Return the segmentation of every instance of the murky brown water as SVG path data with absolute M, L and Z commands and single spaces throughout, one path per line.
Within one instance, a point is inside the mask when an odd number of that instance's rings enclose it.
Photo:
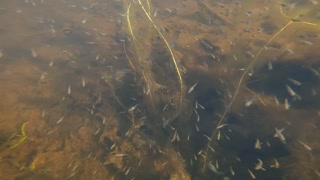
M 275 0 L 251 1 L 242 2 L 226 0 L 213 1 L 201 0 L 188 1 L 104 0 L 91 1 L 79 0 L 52 1 L 46 0 L 15 0 L 0 2 L 0 88 L 0 175 L 1 179 L 210 179 L 318 179 L 320 175 L 319 113 L 320 41 L 320 6 L 318 1 L 287 0 L 281 3 Z

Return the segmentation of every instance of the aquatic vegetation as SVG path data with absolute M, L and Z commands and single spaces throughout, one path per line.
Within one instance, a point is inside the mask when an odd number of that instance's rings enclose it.
M 19 141 L 18 139 L 17 142 L 12 145 L 10 145 L 9 149 L 12 149 L 18 146 L 22 143 L 28 138 L 25 131 L 26 125 L 30 122 L 26 122 L 22 124 L 21 129 L 21 135 L 17 135 L 15 136 L 19 137 Z M 12 138 L 15 138 L 13 137 L 12 136 L 9 140 L 11 144 L 13 142 Z
M 17 128 L 16 119 L 32 119 L 19 126 L 21 134 L 3 143 L 1 150 L 0 168 L 9 170 L 4 174 L 9 178 L 32 179 L 106 179 L 289 179 L 310 179 L 319 177 L 318 116 L 320 83 L 319 44 L 320 33 L 316 1 L 287 0 L 280 3 L 276 1 L 256 1 L 250 0 L 238 2 L 225 0 L 217 1 L 202 0 L 188 1 L 157 1 L 147 0 L 97 1 L 91 4 L 81 0 L 76 2 L 68 1 L 63 3 L 47 1 L 40 5 L 33 1 L 24 2 L 24 9 L 17 11 L 14 17 L 9 12 L 0 10 L 4 16 L 19 20 L 23 33 L 13 33 L 18 47 L 0 35 L 1 42 L 8 42 L 1 49 L 1 80 L 4 86 L 5 102 L 0 104 L 3 113 L 14 114 L 1 122 L 11 124 L 1 136 L 5 137 Z M 66 9 L 61 16 L 52 11 L 53 7 Z M 42 17 L 33 13 L 48 11 L 48 16 Z M 24 44 L 32 35 L 32 44 Z M 5 21 L 4 30 L 11 25 Z M 38 17 L 31 20 L 26 17 Z M 22 18 L 20 13 L 27 13 Z

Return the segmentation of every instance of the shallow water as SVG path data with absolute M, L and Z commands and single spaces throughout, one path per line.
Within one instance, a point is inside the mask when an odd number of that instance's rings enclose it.
M 252 0 L 240 1 L 223 0 L 213 1 L 173 1 L 119 0 L 99 0 L 90 2 L 82 0 L 32 0 L 19 1 L 0 2 L 0 96 L 0 176 L 6 179 L 244 179 L 318 179 L 320 175 L 319 92 L 320 65 L 319 60 L 320 6 L 318 1 L 287 0 L 280 3 L 275 0 L 256 1 Z

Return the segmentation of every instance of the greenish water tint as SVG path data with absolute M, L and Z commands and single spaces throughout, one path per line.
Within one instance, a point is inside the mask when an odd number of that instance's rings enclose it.
M 10 1 L 0 3 L 0 81 L 1 85 L 0 120 L 0 176 L 6 179 L 175 179 L 183 180 L 196 179 L 318 179 L 320 175 L 319 112 L 319 87 L 320 68 L 318 47 L 320 46 L 319 2 L 315 0 L 308 1 L 290 0 L 279 2 L 275 0 L 267 1 L 198 0 L 190 1 L 123 0 L 119 1 L 103 0 L 89 2 L 82 0 L 68 1 L 31 0 L 27 1 Z

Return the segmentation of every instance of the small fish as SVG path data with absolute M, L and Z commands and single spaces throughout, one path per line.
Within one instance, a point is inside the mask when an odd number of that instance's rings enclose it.
M 266 141 L 267 148 L 268 146 L 270 149 L 271 145 L 270 142 L 267 140 Z
M 196 101 L 195 104 L 195 109 L 199 109 L 197 108 L 199 107 L 204 110 L 205 109 L 203 105 L 202 107 L 202 105 L 197 102 L 199 101 Z
M 237 55 L 233 55 L 234 60 L 237 61 L 238 60 L 236 56 Z
M 221 136 L 220 130 L 219 132 L 218 130 L 217 140 L 220 140 Z
M 196 115 L 197 119 L 196 120 L 198 123 L 200 121 L 200 117 L 197 111 L 196 110 L 195 108 L 194 111 Z
M 274 96 L 274 100 L 275 100 L 277 106 L 279 106 L 280 103 L 279 102 L 276 96 Z
M 206 108 L 204 106 L 198 103 L 198 106 L 202 109 L 204 110 Z
M 226 90 L 229 100 L 230 99 L 233 97 L 233 96 L 229 89 Z
M 176 130 L 171 141 L 172 142 L 176 140 L 179 142 L 180 140 L 180 138 L 178 134 L 177 130 Z
M 40 80 L 42 80 L 49 74 L 47 72 L 43 72 L 41 75 Z
M 0 48 L 0 60 L 3 56 L 3 52 Z
M 312 89 L 312 96 L 313 96 L 317 95 L 317 91 L 314 89 Z
M 275 131 L 276 131 L 274 135 L 274 137 L 278 137 L 281 142 L 285 144 L 286 143 L 286 139 L 284 135 L 282 133 L 284 130 L 284 128 L 280 129 L 280 130 L 276 128 L 275 127 Z
M 35 8 L 36 4 L 33 0 L 30 0 L 30 1 L 33 7 L 34 6 Z
M 320 176 L 320 172 L 317 170 L 313 169 L 315 173 L 316 173 L 319 178 Z
M 56 33 L 56 32 L 54 28 L 55 27 L 50 27 L 52 33 Z
M 131 167 L 129 167 L 125 173 L 125 175 L 129 175 L 128 174 L 130 171 Z
M 301 141 L 299 139 L 299 143 L 303 145 L 306 150 L 311 151 L 312 151 L 312 148 Z
M 128 156 L 130 154 L 115 154 L 116 157 L 121 157 Z
M 71 179 L 76 173 L 76 171 L 74 172 L 70 175 L 66 178 L 68 179 Z
M 71 57 L 74 57 L 74 55 L 70 52 L 66 50 L 61 51 Z
M 41 115 L 42 118 L 44 118 L 46 114 L 46 109 L 43 109 Z
M 248 169 L 248 171 L 252 179 L 255 179 L 256 178 L 254 174 L 249 170 L 251 169 Z
M 290 105 L 287 98 L 286 98 L 284 102 L 284 104 L 285 110 L 289 110 L 290 109 Z
M 86 83 L 84 77 L 82 77 L 82 87 L 85 87 Z
M 234 170 L 233 170 L 232 166 L 229 167 L 231 175 L 234 176 L 235 174 Z
M 163 167 L 169 162 L 167 161 L 165 162 L 161 165 Z
M 99 128 L 99 130 L 98 128 L 94 134 L 95 135 L 96 135 L 100 132 L 101 128 Z
M 205 134 L 202 135 L 205 136 L 210 142 L 211 140 L 211 138 Z
M 85 24 L 87 21 L 87 19 L 85 18 L 80 22 L 83 24 Z
M 63 121 L 64 117 L 63 115 L 56 123 L 57 124 L 61 123 Z
M 199 131 L 199 128 L 197 124 L 195 122 L 194 126 L 195 124 L 196 131 Z
M 208 164 L 208 168 L 216 174 L 221 175 L 219 174 L 223 174 L 222 173 L 218 171 L 216 167 L 210 162 Z
M 312 46 L 314 44 L 312 42 L 305 40 L 300 40 L 301 43 L 309 46 Z
M 195 160 L 197 161 L 197 156 L 195 154 L 193 155 Z
M 228 136 L 224 133 L 223 134 L 226 138 L 226 139 L 230 141 L 230 137 Z
M 292 50 L 288 48 L 286 50 L 289 54 L 293 54 L 296 53 Z
M 49 135 L 55 132 L 57 129 L 55 129 L 50 131 L 46 134 Z
M 175 131 L 177 141 L 180 142 L 180 138 L 177 130 L 176 133 Z
M 163 108 L 162 110 L 163 112 L 166 111 L 169 104 L 166 104 Z
M 71 86 L 69 84 L 67 92 L 69 96 L 71 93 Z
M 293 97 L 295 97 L 299 100 L 303 99 L 301 97 L 301 96 L 296 93 L 290 86 L 286 85 L 287 90 L 289 94 Z
M 91 158 L 91 157 L 93 153 L 91 152 L 87 157 L 87 159 Z
M 219 169 L 219 163 L 217 159 L 216 162 L 216 169 Z
M 52 59 L 49 64 L 49 67 L 52 67 L 54 65 L 54 61 Z
M 293 84 L 297 86 L 301 86 L 302 84 L 302 83 L 294 79 L 290 78 L 288 78 L 288 82 L 289 81 Z
M 128 112 L 133 112 L 136 108 L 138 105 L 139 104 L 137 104 L 133 106 L 128 109 Z
M 252 97 L 251 99 L 247 100 L 246 99 L 245 106 L 245 107 L 249 107 L 256 101 L 256 97 Z
M 219 129 L 224 128 L 222 127 L 229 125 L 227 124 L 224 124 L 220 125 L 216 128 Z
M 174 131 L 177 130 L 169 124 L 168 126 Z
M 31 48 L 31 54 L 33 58 L 37 58 L 37 54 L 33 48 Z
M 274 168 L 279 168 L 280 164 L 279 163 L 275 158 L 274 160 L 274 164 L 269 167 Z
M 210 44 L 203 40 L 200 40 L 200 41 L 204 46 L 205 48 L 209 49 L 213 49 L 213 48 Z
M 216 59 L 216 56 L 215 55 L 211 53 L 212 54 L 210 54 L 213 59 Z
M 195 83 L 194 85 L 189 88 L 188 92 L 190 95 L 191 91 L 192 93 L 195 87 L 196 87 L 198 83 Z
M 314 68 L 313 69 L 311 66 L 310 71 L 312 71 L 312 73 L 316 76 L 320 78 L 320 74 L 318 70 Z
M 157 15 L 158 9 L 156 9 L 153 15 L 155 18 Z
M 209 144 L 208 147 L 212 152 L 216 152 L 215 151 Z
M 263 169 L 263 164 L 262 160 L 258 159 L 256 160 L 258 160 L 258 164 L 256 164 L 254 169 L 257 170 L 261 170 L 265 171 L 264 167 Z
M 149 95 L 151 90 L 149 86 L 148 84 L 146 92 L 144 88 L 144 91 L 145 95 Z
M 261 149 L 261 144 L 259 139 L 256 139 L 256 141 L 254 147 L 256 149 Z
M 273 70 L 273 67 L 272 62 L 269 61 L 268 64 L 268 70 L 271 70 L 269 71 Z
M 116 146 L 116 142 L 110 147 L 110 151 L 111 150 Z

